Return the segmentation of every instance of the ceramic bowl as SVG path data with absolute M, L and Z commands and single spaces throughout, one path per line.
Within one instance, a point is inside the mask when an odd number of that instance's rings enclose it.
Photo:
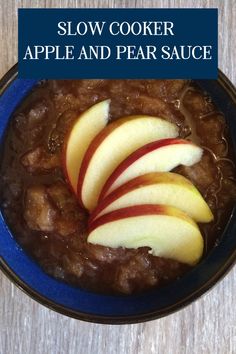
M 53 278 L 44 273 L 37 263 L 27 255 L 17 243 L 7 225 L 2 214 L 0 214 L 0 267 L 9 279 L 35 300 L 48 307 L 63 314 L 77 319 L 100 323 L 123 324 L 141 322 L 156 319 L 174 312 L 191 303 L 208 290 L 224 276 L 236 260 L 236 209 L 234 209 L 228 221 L 219 243 L 199 265 L 180 279 L 162 288 L 136 295 L 124 296 L 110 296 L 97 294 L 68 285 Z M 3 78 L 0 83 L 0 134 L 1 144 L 3 144 L 4 132 L 12 115 L 16 108 L 36 84 L 37 80 L 29 80 L 17 79 L 17 66 L 14 66 Z M 197 83 L 209 93 L 218 107 L 225 115 L 229 127 L 234 148 L 236 153 L 236 90 L 226 77 L 219 71 L 219 80 L 201 80 Z

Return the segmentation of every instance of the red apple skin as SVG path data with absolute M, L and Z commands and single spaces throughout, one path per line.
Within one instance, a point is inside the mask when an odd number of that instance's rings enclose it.
M 191 144 L 193 145 L 190 141 L 182 139 L 170 138 L 166 138 L 168 139 L 163 139 L 155 141 L 145 145 L 134 152 L 125 159 L 115 170 L 107 180 L 100 194 L 98 202 L 99 203 L 103 200 L 112 185 L 115 181 L 122 173 L 125 170 L 133 163 L 141 157 L 159 148 L 170 145 L 187 144 Z
M 95 218 L 96 218 L 98 214 L 110 204 L 121 196 L 139 187 L 150 185 L 155 183 L 156 177 L 155 173 L 150 173 L 140 176 L 139 176 L 127 182 L 116 189 L 103 199 L 101 201 L 96 208 L 91 214 L 89 219 L 89 223 L 92 223 Z
M 71 180 L 69 176 L 66 164 L 66 153 L 69 139 L 72 131 L 73 131 L 74 127 L 81 118 L 81 116 L 87 111 L 83 111 L 85 112 L 80 113 L 78 117 L 73 123 L 71 127 L 70 127 L 65 135 L 64 140 L 62 147 L 61 158 L 62 169 L 66 180 L 70 189 L 76 196 L 77 198 L 77 190 L 75 190 L 71 182 Z M 100 103 L 102 103 L 102 101 L 100 102 L 96 102 L 96 105 Z M 88 110 L 91 108 L 93 107 L 89 107 Z
M 183 212 L 175 208 L 168 206 L 164 205 L 150 204 L 139 204 L 141 205 L 132 206 L 119 209 L 113 211 L 103 215 L 99 217 L 89 224 L 89 232 L 90 234 L 93 230 L 102 225 L 116 220 L 139 216 L 148 215 L 167 215 L 179 217 L 186 220 L 187 222 L 191 222 L 191 219 Z M 194 225 L 196 223 L 192 222 Z
M 83 206 L 84 207 L 82 199 L 82 189 L 84 180 L 89 163 L 94 153 L 99 146 L 106 137 L 115 129 L 124 123 L 130 120 L 136 119 L 138 117 L 136 116 L 129 116 L 127 117 L 121 118 L 111 123 L 107 126 L 99 133 L 97 135 L 92 141 L 89 146 L 85 154 L 82 162 L 78 179 L 77 192 L 77 196 L 79 201 L 82 207 Z

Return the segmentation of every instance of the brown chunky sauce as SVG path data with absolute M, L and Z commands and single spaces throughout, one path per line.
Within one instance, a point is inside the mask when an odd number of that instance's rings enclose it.
M 145 290 L 152 287 L 158 287 L 180 276 L 190 268 L 173 260 L 154 257 L 149 254 L 147 247 L 136 250 L 112 249 L 86 243 L 88 214 L 78 204 L 75 197 L 68 188 L 61 169 L 61 150 L 65 135 L 79 114 L 95 103 L 107 98 L 111 99 L 110 121 L 125 115 L 138 114 L 148 114 L 162 117 L 178 125 L 181 137 L 190 139 L 204 148 L 204 155 L 199 163 L 191 167 L 180 166 L 175 170 L 192 180 L 206 199 L 214 214 L 214 222 L 206 225 L 199 225 L 205 239 L 205 254 L 216 245 L 236 200 L 236 173 L 224 118 L 208 96 L 203 93 L 191 82 L 179 80 L 69 80 L 67 81 L 46 81 L 41 83 L 25 100 L 12 119 L 7 132 L 3 149 L 0 176 L 1 206 L 7 221 L 17 240 L 28 253 L 37 260 L 46 272 L 71 284 L 81 286 L 96 292 L 119 293 L 130 293 Z

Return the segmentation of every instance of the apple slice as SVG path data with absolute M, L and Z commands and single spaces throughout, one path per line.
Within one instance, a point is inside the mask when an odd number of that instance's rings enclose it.
M 97 135 L 91 143 L 84 157 L 81 167 L 78 182 L 78 196 L 81 203 L 84 207 L 90 211 L 95 207 L 102 188 L 110 175 L 113 171 L 127 156 L 140 147 L 150 142 L 167 137 L 175 137 L 179 134 L 176 126 L 163 119 L 155 117 L 140 115 L 135 116 L 130 116 L 122 118 L 110 124 Z
M 183 212 L 173 207 L 162 205 L 137 205 L 132 207 L 124 208 L 106 214 L 95 220 L 90 226 L 88 242 L 114 248 L 122 247 L 129 248 L 150 247 L 153 255 L 173 259 L 191 265 L 196 264 L 201 258 L 203 251 L 203 239 L 197 224 Z
M 166 172 L 170 171 L 179 165 L 191 166 L 196 163 L 201 159 L 203 151 L 200 147 L 187 140 L 181 139 L 164 139 L 162 140 L 156 141 L 146 145 L 134 152 L 129 156 L 119 165 L 108 179 L 105 184 L 100 195 L 99 200 L 101 200 L 115 189 L 130 180 L 138 176 L 151 172 Z
M 138 205 L 140 201 L 144 204 L 157 204 L 173 206 L 181 210 L 186 213 L 197 222 L 209 222 L 213 220 L 213 215 L 209 207 L 195 186 L 187 179 L 179 174 L 168 172 L 155 172 L 136 177 L 116 189 L 100 202 L 97 207 L 91 215 L 90 222 L 91 222 L 102 215 L 121 208 Z
M 109 116 L 109 112 L 110 100 L 105 100 L 94 105 L 87 110 L 81 114 L 74 124 L 68 135 L 67 139 L 65 139 L 62 156 L 63 160 L 63 167 L 64 173 L 71 186 L 75 193 L 77 193 L 77 186 L 80 167 L 85 153 L 90 143 L 95 136 L 107 125 Z

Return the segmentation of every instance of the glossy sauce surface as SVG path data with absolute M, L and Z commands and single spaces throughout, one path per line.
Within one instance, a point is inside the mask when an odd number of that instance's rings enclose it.
M 216 245 L 236 200 L 236 185 L 234 160 L 223 115 L 219 112 L 209 96 L 200 91 L 193 83 L 181 80 L 69 80 L 67 81 L 44 81 L 29 95 L 15 114 L 8 128 L 2 153 L 0 181 L 1 207 L 8 223 L 18 241 L 31 256 L 36 259 L 47 273 L 72 284 L 84 287 L 96 292 L 117 293 L 127 294 L 157 287 L 180 276 L 190 268 L 173 260 L 154 257 L 149 254 L 147 247 L 136 250 L 106 248 L 86 243 L 88 214 L 80 208 L 75 197 L 71 192 L 64 178 L 61 167 L 61 151 L 65 136 L 79 114 L 95 103 L 107 98 L 111 99 L 110 121 L 126 115 L 137 114 L 148 114 L 162 117 L 179 126 L 180 137 L 190 139 L 204 148 L 204 155 L 199 163 L 191 167 L 181 166 L 174 170 L 191 179 L 206 199 L 215 217 L 214 222 L 206 225 L 199 225 L 204 236 L 205 244 L 205 254 Z

